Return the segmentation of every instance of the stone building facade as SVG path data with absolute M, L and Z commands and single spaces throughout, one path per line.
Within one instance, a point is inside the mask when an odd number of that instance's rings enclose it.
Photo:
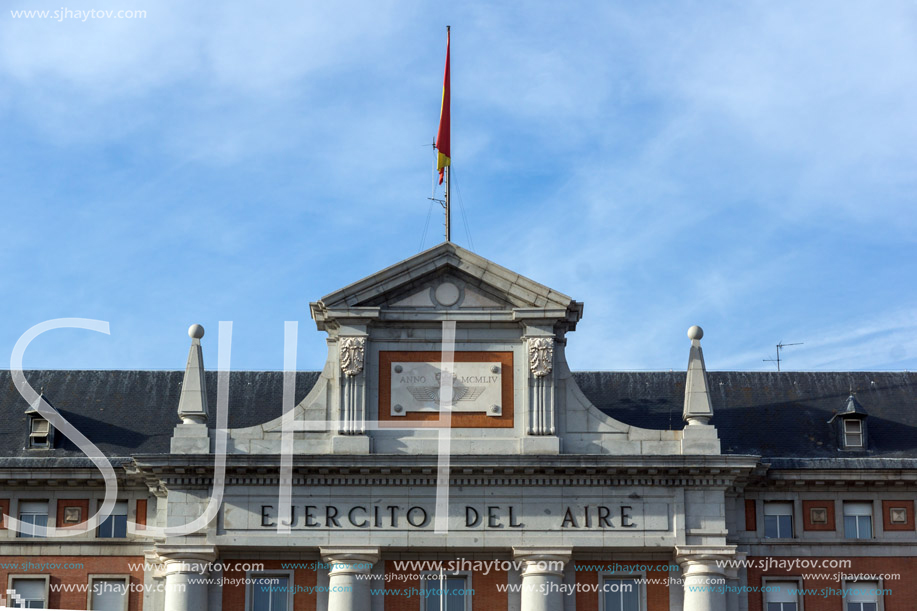
M 411 610 L 800 611 L 910 611 L 917 608 L 915 506 L 917 487 L 917 376 L 907 373 L 706 373 L 699 327 L 689 329 L 687 373 L 573 373 L 567 366 L 564 348 L 583 318 L 584 304 L 446 242 L 312 303 L 310 315 L 327 338 L 328 359 L 321 373 L 229 372 L 228 327 L 207 335 L 195 324 L 185 372 L 119 371 L 35 371 L 2 373 L 0 433 L 0 580 L 33 608 L 199 611 Z M 218 370 L 205 371 L 201 341 L 219 342 Z

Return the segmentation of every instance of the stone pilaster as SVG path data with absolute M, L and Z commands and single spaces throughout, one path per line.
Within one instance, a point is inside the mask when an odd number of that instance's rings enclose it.
M 371 609 L 370 582 L 368 576 L 380 558 L 379 548 L 336 547 L 336 548 L 320 548 L 323 562 L 330 565 L 329 578 L 328 611 L 364 611 Z M 367 576 L 358 579 L 357 575 Z
M 555 429 L 553 381 L 554 337 L 550 336 L 530 337 L 526 340 L 527 355 L 529 362 L 530 415 L 527 427 L 527 434 L 541 436 L 555 434 Z
M 521 608 L 527 611 L 563 611 L 564 605 L 564 595 L 561 589 L 565 566 L 570 560 L 572 550 L 568 548 L 514 548 L 514 559 L 523 561 L 524 567 L 521 575 L 522 579 Z

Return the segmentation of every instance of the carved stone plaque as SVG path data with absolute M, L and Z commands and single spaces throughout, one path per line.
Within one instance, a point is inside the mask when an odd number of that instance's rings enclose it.
M 441 364 L 437 362 L 391 362 L 391 416 L 405 416 L 409 412 L 440 412 Z M 502 384 L 502 368 L 500 363 L 492 362 L 453 362 L 452 412 L 482 412 L 489 416 L 496 417 L 502 414 L 501 396 Z

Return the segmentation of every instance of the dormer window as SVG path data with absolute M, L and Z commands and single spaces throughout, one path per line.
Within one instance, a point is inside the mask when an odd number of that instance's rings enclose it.
M 847 418 L 843 420 L 844 436 L 844 445 L 848 448 L 861 448 L 864 446 L 863 441 L 863 422 L 858 419 Z
M 47 449 L 51 447 L 51 435 L 52 429 L 50 423 L 42 417 L 38 415 L 32 415 L 30 418 L 28 447 L 31 449 Z
M 829 425 L 836 421 L 838 445 L 840 450 L 857 451 L 864 451 L 868 449 L 867 425 L 866 421 L 868 414 L 853 393 L 848 398 L 844 411 L 837 412 L 829 421 Z
M 49 422 L 38 409 L 43 402 L 47 408 L 55 409 L 42 393 L 25 413 L 28 419 L 28 432 L 27 449 L 52 449 L 54 445 L 54 429 Z

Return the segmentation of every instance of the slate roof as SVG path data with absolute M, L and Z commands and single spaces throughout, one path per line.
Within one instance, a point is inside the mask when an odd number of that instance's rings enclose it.
M 712 422 L 719 430 L 723 453 L 792 458 L 917 458 L 917 372 L 708 372 L 707 376 L 714 412 Z M 585 395 L 602 411 L 627 424 L 656 429 L 681 429 L 685 372 L 578 372 L 573 375 Z M 869 449 L 860 452 L 838 451 L 837 426 L 828 422 L 836 412 L 845 411 L 852 390 L 867 413 Z
M 168 453 L 173 429 L 179 422 L 177 411 L 184 371 L 91 371 L 38 370 L 25 372 L 26 378 L 37 392 L 42 389 L 53 406 L 107 456 L 127 457 L 133 454 Z M 281 414 L 283 372 L 239 372 L 230 373 L 228 417 L 230 428 L 249 427 L 277 417 Z M 59 435 L 54 450 L 29 450 L 25 448 L 28 406 L 13 384 L 11 372 L 0 370 L 0 457 L 83 457 L 82 453 L 68 440 Z M 296 402 L 301 401 L 319 378 L 319 372 L 298 372 L 296 380 Z M 215 427 L 217 371 L 205 372 L 210 410 L 209 427 Z
M 872 459 L 917 459 L 917 373 L 707 372 L 714 410 L 713 424 L 718 427 L 724 453 L 761 455 L 768 458 L 779 458 L 787 466 L 828 466 L 837 459 L 858 460 L 863 467 Z M 28 371 L 25 376 L 36 390 L 42 388 L 53 405 L 109 457 L 127 457 L 134 454 L 168 453 L 173 428 L 178 422 L 177 410 L 183 371 Z M 573 375 L 586 396 L 602 411 L 627 424 L 654 429 L 681 429 L 685 372 L 578 372 Z M 231 428 L 250 426 L 276 418 L 281 412 L 283 372 L 233 372 L 230 377 L 229 422 Z M 58 439 L 54 450 L 25 450 L 28 405 L 15 389 L 10 372 L 0 370 L 0 465 L 4 458 L 78 458 L 83 455 L 66 439 Z M 851 389 L 868 414 L 869 449 L 864 452 L 844 452 L 837 449 L 837 426 L 827 424 L 834 413 L 845 410 Z M 317 381 L 319 372 L 298 372 L 295 399 L 299 402 Z M 217 372 L 207 372 L 208 404 L 216 407 Z M 211 409 L 210 426 L 215 426 L 215 409 Z M 899 460 L 902 469 L 914 463 Z

